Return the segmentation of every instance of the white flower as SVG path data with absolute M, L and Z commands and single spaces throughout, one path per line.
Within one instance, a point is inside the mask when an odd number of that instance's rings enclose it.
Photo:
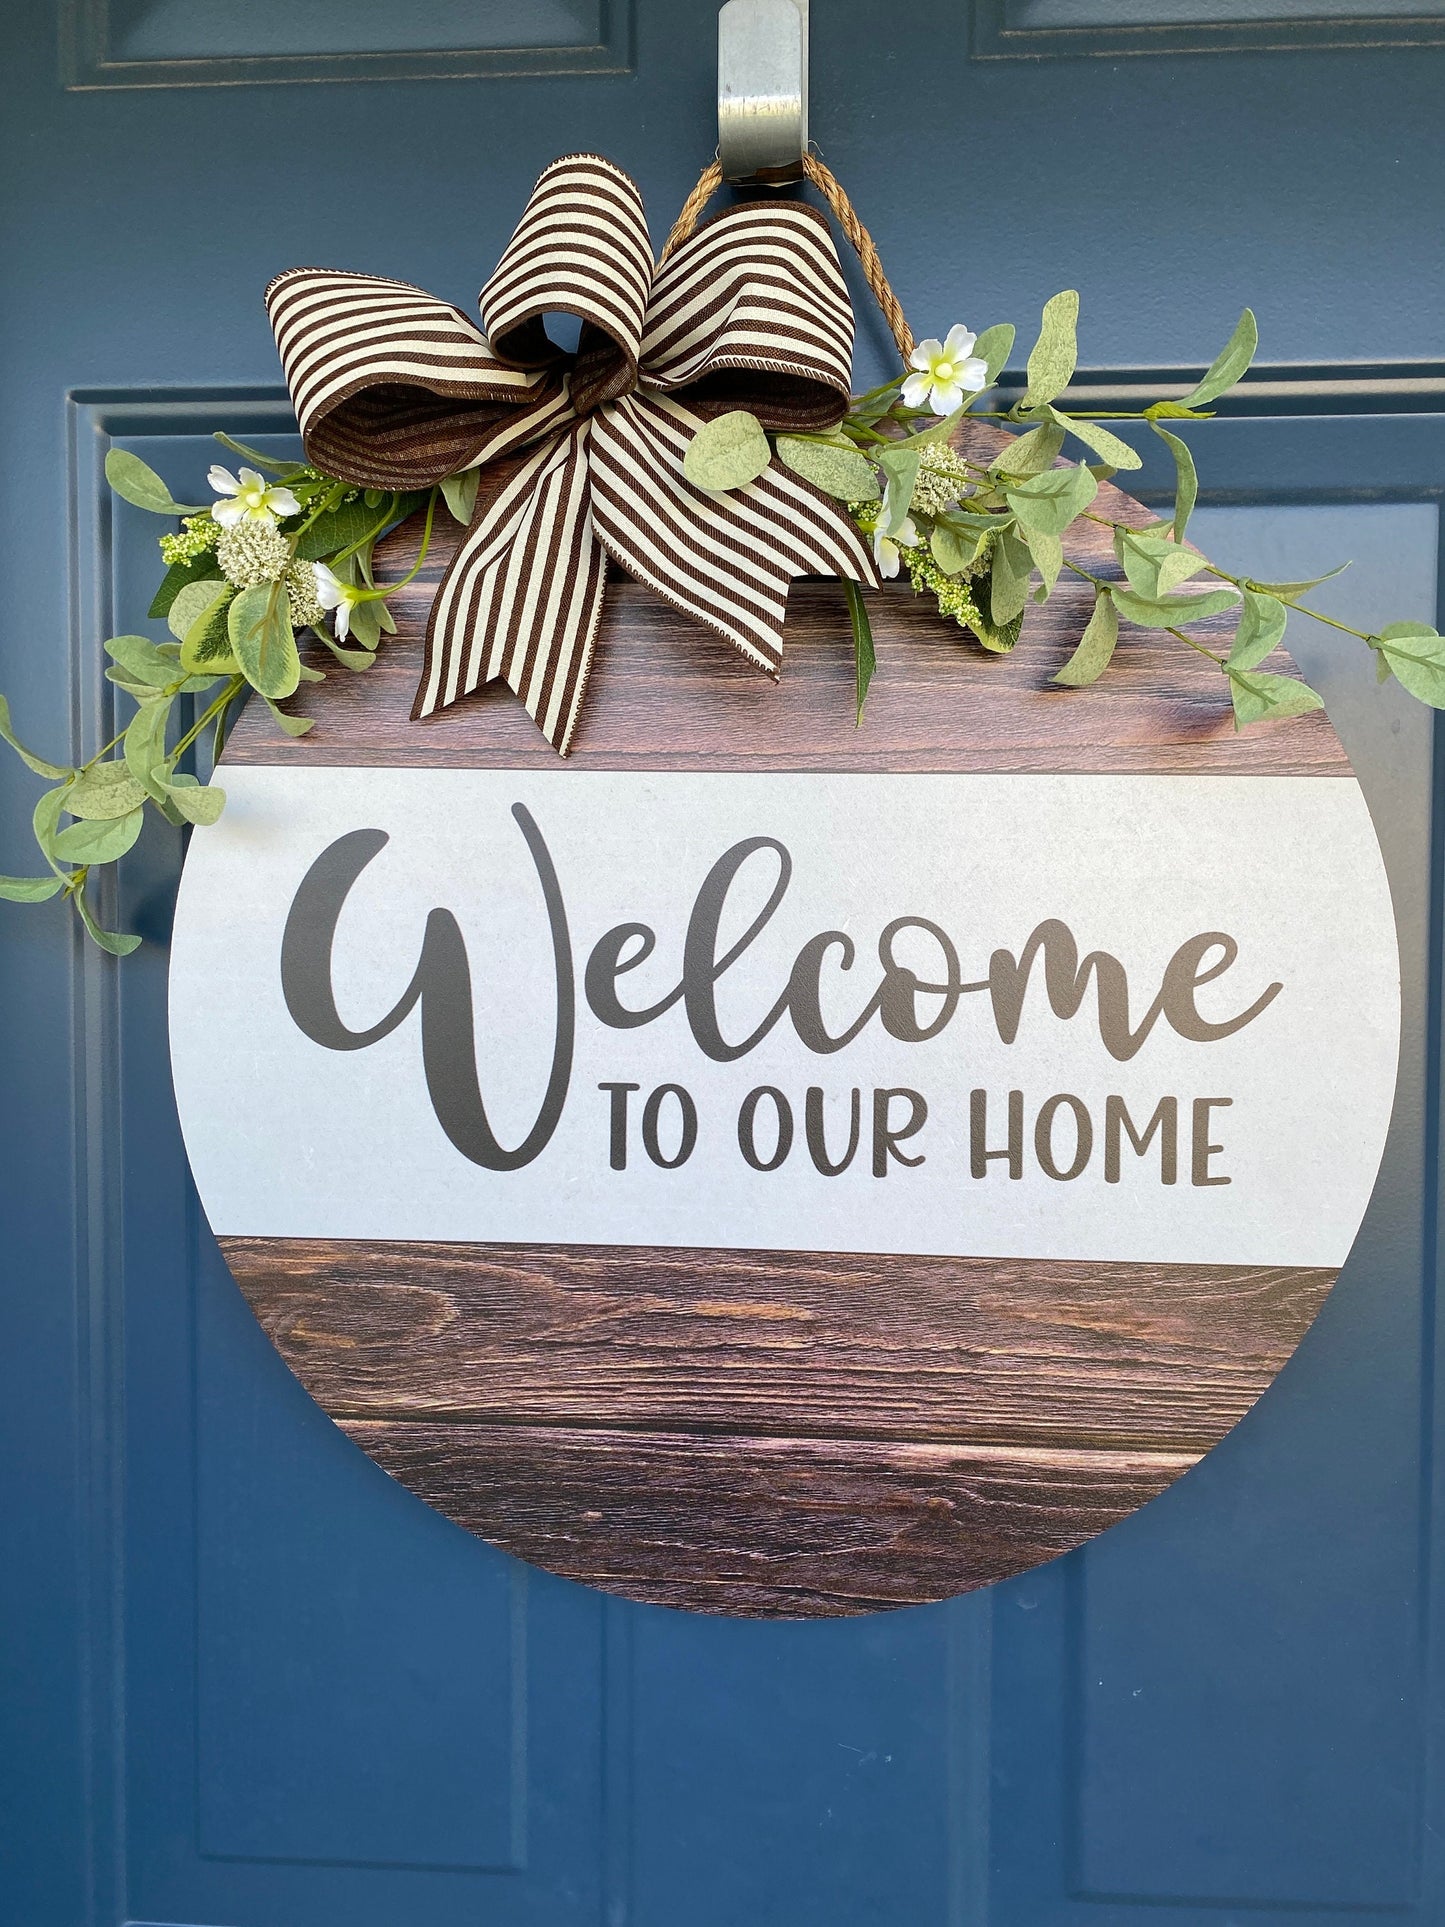
M 212 513 L 215 521 L 224 528 L 234 527 L 247 520 L 259 522 L 268 527 L 274 527 L 278 519 L 297 514 L 301 506 L 291 489 L 268 484 L 260 473 L 251 468 L 242 467 L 238 478 L 218 464 L 211 467 L 207 480 L 219 498 L 213 506 Z
M 345 641 L 349 632 L 352 609 L 362 598 L 364 592 L 357 586 L 343 581 L 325 563 L 315 562 L 313 566 L 316 597 L 323 611 L 334 611 L 334 630 L 337 641 Z
M 901 560 L 900 549 L 918 544 L 918 533 L 911 518 L 905 518 L 898 530 L 892 536 L 886 535 L 881 519 L 873 532 L 873 551 L 881 575 L 890 579 L 898 576 Z
M 910 365 L 916 372 L 908 376 L 902 385 L 902 399 L 906 406 L 920 408 L 926 406 L 939 415 L 947 415 L 962 405 L 968 393 L 977 393 L 988 384 L 987 362 L 971 354 L 977 337 L 960 324 L 951 328 L 944 343 L 930 337 L 917 345 L 910 359 Z

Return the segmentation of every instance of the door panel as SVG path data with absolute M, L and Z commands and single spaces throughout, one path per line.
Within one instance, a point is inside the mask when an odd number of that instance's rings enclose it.
M 1392 872 L 1406 977 L 1406 1036 L 1394 1132 L 1372 1214 L 1338 1289 L 1279 1384 L 1194 1474 L 1085 1552 L 969 1600 L 842 1625 L 743 1625 L 630 1606 L 521 1568 L 430 1515 L 334 1433 L 262 1338 L 219 1261 L 186 1179 L 164 1057 L 164 946 L 180 844 L 154 824 L 128 862 L 116 915 L 150 941 L 119 968 L 76 944 L 58 909 L 0 911 L 0 995 L 6 1063 L 0 1371 L 1 1918 L 34 1927 L 473 1927 L 673 1926 L 964 1927 L 1445 1919 L 1439 1802 L 1434 1347 L 1439 1080 L 1436 756 L 1431 718 L 1374 682 L 1355 645 L 1322 630 L 1291 637 L 1358 764 Z M 155 580 L 154 522 L 106 497 L 99 466 L 112 439 L 137 449 L 181 489 L 199 487 L 220 425 L 248 438 L 292 433 L 259 294 L 278 267 L 317 259 L 403 276 L 469 304 L 545 160 L 594 145 L 637 172 L 659 236 L 713 145 L 711 0 L 550 8 L 521 54 L 507 5 L 469 11 L 470 49 L 446 45 L 449 5 L 388 14 L 386 45 L 338 0 L 322 51 L 271 13 L 67 0 L 7 22 L 3 442 L 0 505 L 8 540 L 0 684 L 39 749 L 111 734 L 99 638 L 136 627 Z M 1234 418 L 1197 430 L 1205 543 L 1267 577 L 1356 554 L 1357 571 L 1319 596 L 1340 615 L 1436 611 L 1445 396 L 1439 357 L 1441 175 L 1439 9 L 1320 9 L 1313 51 L 1264 52 L 1276 10 L 1099 5 L 1076 33 L 1054 8 L 987 0 L 972 16 L 837 1 L 814 9 L 813 131 L 856 197 L 919 332 L 1028 316 L 1060 285 L 1081 287 L 1093 398 L 1207 359 L 1249 299 L 1275 356 Z M 0 870 L 22 870 L 32 780 L 0 762 Z M 882 379 L 886 338 L 860 292 L 859 381 Z
M 227 8 L 190 5 L 185 0 L 66 0 L 61 13 L 62 63 L 68 84 L 76 89 L 167 88 L 307 81 L 431 79 L 630 71 L 631 15 L 625 0 L 470 0 L 416 0 L 403 11 L 378 0 L 316 0 L 301 9 L 270 0 Z
M 862 1624 L 781 1625 L 699 1619 L 640 1607 L 634 1634 L 634 1725 L 633 1838 L 636 1920 L 644 1927 L 668 1927 L 683 1917 L 700 1927 L 728 1927 L 742 1919 L 820 1927 L 841 1921 L 950 1920 L 960 1847 L 976 1868 L 965 1734 L 982 1712 L 975 1645 L 984 1636 L 986 1607 L 976 1599 L 882 1615 Z

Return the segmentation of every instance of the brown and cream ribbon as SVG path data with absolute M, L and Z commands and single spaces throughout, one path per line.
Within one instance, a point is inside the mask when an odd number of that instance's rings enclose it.
M 411 490 L 486 464 L 471 525 L 435 596 L 413 718 L 427 717 L 499 676 L 514 690 L 554 747 L 567 754 L 583 700 L 602 608 L 606 559 L 724 636 L 762 670 L 778 674 L 788 585 L 798 575 L 834 575 L 877 585 L 870 549 L 843 508 L 777 462 L 747 486 L 724 493 L 699 489 L 682 472 L 685 449 L 706 418 L 741 407 L 771 430 L 823 432 L 841 420 L 849 395 L 854 316 L 824 217 L 798 201 L 742 203 L 702 226 L 655 267 L 640 191 L 626 172 L 596 155 L 563 156 L 544 171 L 480 301 L 484 333 L 458 309 L 406 283 L 352 273 L 295 268 L 271 283 L 266 299 L 309 460 L 330 475 L 363 486 Z M 544 316 L 561 310 L 582 322 L 576 353 L 562 353 L 545 334 Z

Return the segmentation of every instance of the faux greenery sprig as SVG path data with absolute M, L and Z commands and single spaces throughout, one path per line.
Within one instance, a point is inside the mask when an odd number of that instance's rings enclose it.
M 181 522 L 159 539 L 166 570 L 148 613 L 166 620 L 174 640 L 159 644 L 140 634 L 108 639 L 108 677 L 138 705 L 126 727 L 82 765 L 63 766 L 35 755 L 16 738 L 6 700 L 0 696 L 0 735 L 49 786 L 34 807 L 33 830 L 49 874 L 0 878 L 0 898 L 33 903 L 65 895 L 95 942 L 117 956 L 131 952 L 141 939 L 101 928 L 89 897 L 93 872 L 125 855 L 140 835 L 148 804 L 173 824 L 211 825 L 224 808 L 224 791 L 179 767 L 192 747 L 210 731 L 213 764 L 218 761 L 233 708 L 251 691 L 261 696 L 286 734 L 303 736 L 313 723 L 278 707 L 305 683 L 325 681 L 324 673 L 301 662 L 295 636 L 310 627 L 344 669 L 370 668 L 383 635 L 396 629 L 386 599 L 415 578 L 425 560 L 439 497 L 462 524 L 469 521 L 477 487 L 477 472 L 450 478 L 437 489 L 408 493 L 355 488 L 304 464 L 278 462 L 222 434 L 216 439 L 251 463 L 235 474 L 217 465 L 209 473 L 216 500 L 208 506 L 178 503 L 160 476 L 130 451 L 111 450 L 105 475 L 117 495 L 143 509 Z M 371 566 L 375 542 L 392 526 L 422 508 L 426 517 L 418 561 L 403 579 L 378 589 Z M 209 699 L 188 727 L 176 704 L 198 694 Z
M 1093 583 L 1094 608 L 1076 649 L 1053 681 L 1078 688 L 1098 680 L 1113 657 L 1122 621 L 1165 632 L 1215 663 L 1227 681 L 1237 728 L 1322 707 L 1322 699 L 1307 683 L 1259 667 L 1282 639 L 1290 608 L 1355 637 L 1375 651 L 1379 681 L 1394 674 L 1410 693 L 1433 707 L 1445 707 L 1445 642 L 1429 624 L 1402 620 L 1372 632 L 1355 628 L 1299 600 L 1342 569 L 1308 581 L 1271 583 L 1230 574 L 1184 541 L 1200 486 L 1190 446 L 1164 422 L 1212 420 L 1211 406 L 1246 374 L 1258 345 L 1255 317 L 1246 309 L 1224 349 L 1188 395 L 1133 411 L 1064 412 L 1056 405 L 1077 369 L 1078 294 L 1065 290 L 1046 303 L 1021 398 L 1005 412 L 976 408 L 996 382 L 1014 345 L 1015 328 L 1001 323 L 975 337 L 962 327 L 920 344 L 905 375 L 855 398 L 838 430 L 827 435 L 766 434 L 754 416 L 739 410 L 708 423 L 689 446 L 685 470 L 701 486 L 724 490 L 747 484 L 776 459 L 844 503 L 870 537 L 881 574 L 906 573 L 916 592 L 932 592 L 942 612 L 994 653 L 1015 647 L 1028 602 L 1045 603 L 1064 571 Z M 1100 481 L 1143 465 L 1139 453 L 1103 424 L 1107 420 L 1145 421 L 1171 454 L 1177 481 L 1172 515 L 1139 530 L 1120 523 L 1093 508 Z M 969 413 L 1026 429 L 988 465 L 963 459 L 949 444 L 954 428 Z M 1081 519 L 1109 528 L 1124 581 L 1105 581 L 1064 554 L 1064 537 Z M 860 721 L 876 658 L 864 598 L 848 583 Z M 1186 632 L 1192 624 L 1229 610 L 1239 611 L 1234 643 L 1222 654 Z M 1071 436 L 1097 460 L 1056 464 Z
M 743 487 L 776 459 L 845 504 L 871 539 L 882 574 L 907 578 L 987 650 L 1006 653 L 1018 642 L 1027 603 L 1045 603 L 1065 570 L 1093 583 L 1094 609 L 1075 651 L 1053 681 L 1078 688 L 1097 680 L 1112 660 L 1122 620 L 1171 635 L 1215 663 L 1228 682 L 1237 727 L 1321 707 L 1321 697 L 1304 682 L 1259 667 L 1281 640 L 1290 608 L 1356 637 L 1375 652 L 1380 681 L 1393 674 L 1421 701 L 1445 708 L 1445 639 L 1418 621 L 1360 631 L 1300 601 L 1331 574 L 1303 582 L 1267 583 L 1228 573 L 1184 541 L 1200 486 L 1189 446 L 1163 422 L 1203 419 L 1252 364 L 1258 332 L 1248 309 L 1204 378 L 1181 400 L 1160 400 L 1139 411 L 1065 412 L 1057 406 L 1076 369 L 1078 294 L 1067 290 L 1046 303 L 1022 398 L 1005 412 L 977 408 L 1003 371 L 1016 335 L 1011 324 L 922 342 L 904 376 L 854 398 L 840 427 L 828 435 L 767 435 L 753 415 L 734 410 L 706 424 L 683 463 L 690 478 L 710 490 Z M 133 847 L 149 805 L 174 825 L 214 823 L 225 793 L 180 766 L 208 730 L 216 763 L 236 703 L 256 692 L 286 733 L 300 737 L 313 725 L 278 706 L 324 673 L 301 662 L 295 636 L 312 628 L 342 668 L 365 671 L 394 624 L 386 599 L 415 578 L 424 563 L 440 501 L 463 526 L 470 522 L 479 478 L 475 469 L 425 491 L 362 490 L 303 464 L 278 462 L 221 434 L 218 441 L 256 467 L 212 468 L 213 504 L 179 504 L 154 470 L 128 451 L 111 450 L 105 474 L 123 500 L 181 523 L 159 538 L 166 569 L 148 614 L 169 624 L 170 643 L 130 634 L 107 640 L 108 678 L 137 703 L 128 725 L 84 763 L 68 767 L 42 759 L 19 742 L 0 696 L 0 737 L 49 785 L 34 808 L 33 830 L 48 873 L 0 879 L 0 898 L 33 903 L 65 895 L 96 944 L 126 955 L 140 939 L 101 928 L 89 897 L 92 874 Z M 1099 482 L 1142 461 L 1104 420 L 1143 420 L 1168 448 L 1177 474 L 1173 515 L 1137 530 L 1095 511 Z M 375 542 L 399 521 L 426 511 L 418 562 L 402 581 L 378 587 L 371 567 Z M 1064 555 L 1064 536 L 1082 519 L 1110 528 L 1123 581 L 1106 581 Z M 966 413 L 1025 429 L 988 465 L 959 456 L 949 438 Z M 876 660 L 864 596 L 847 581 L 860 723 Z M 1222 655 L 1186 631 L 1202 618 L 1238 608 L 1234 642 Z M 188 726 L 176 717 L 181 698 L 209 698 Z M 1070 436 L 1097 460 L 1059 463 Z

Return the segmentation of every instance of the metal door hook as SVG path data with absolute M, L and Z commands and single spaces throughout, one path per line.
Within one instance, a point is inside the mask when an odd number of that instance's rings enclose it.
M 720 10 L 718 24 L 718 154 L 725 181 L 781 186 L 802 179 L 802 158 L 807 148 L 808 0 L 727 0 Z

